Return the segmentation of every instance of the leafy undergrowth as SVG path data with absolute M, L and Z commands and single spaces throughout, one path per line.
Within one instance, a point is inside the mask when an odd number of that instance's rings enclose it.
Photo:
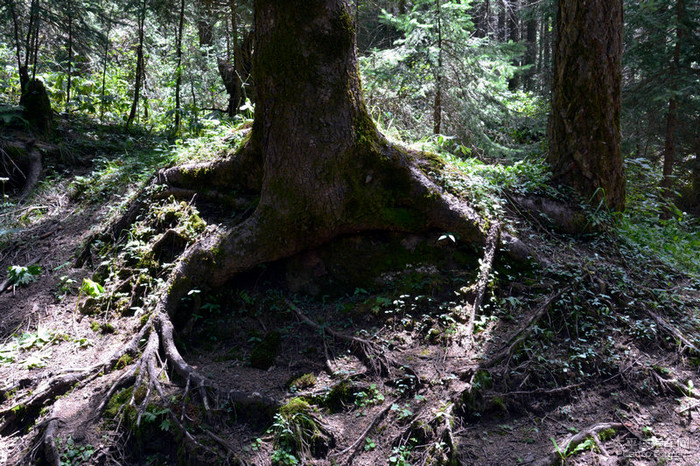
M 325 247 L 250 271 L 219 290 L 190 290 L 176 318 L 177 342 L 186 359 L 223 389 L 262 393 L 278 402 L 275 412 L 239 406 L 220 398 L 208 407 L 167 369 L 161 373 L 165 396 L 148 395 L 143 388 L 119 388 L 105 400 L 105 388 L 137 358 L 124 355 L 112 369 L 31 411 L 24 406 L 51 376 L 94 364 L 133 336 L 149 318 L 155 296 L 180 253 L 210 229 L 231 226 L 246 217 L 246 211 L 231 212 L 203 202 L 162 199 L 152 202 L 119 240 L 94 244 L 92 265 L 76 269 L 74 260 L 84 241 L 121 210 L 160 165 L 208 158 L 243 139 L 245 132 L 230 128 L 209 131 L 203 138 L 174 145 L 142 134 L 131 140 L 88 125 L 69 142 L 83 162 L 58 164 L 26 204 L 15 205 L 8 198 L 1 219 L 0 267 L 17 275 L 37 257 L 37 269 L 0 295 L 2 342 L 0 352 L 1 454 L 10 464 L 29 462 L 47 420 L 60 413 L 66 418 L 56 437 L 61 460 L 68 464 L 196 464 L 221 458 L 253 464 L 527 464 L 542 459 L 587 465 L 609 458 L 634 464 L 684 464 L 698 461 L 697 372 L 700 361 L 700 293 L 697 234 L 687 216 L 658 221 L 658 208 L 631 195 L 629 212 L 616 220 L 594 208 L 585 212 L 597 232 L 577 237 L 554 232 L 536 215 L 524 215 L 510 199 L 535 195 L 566 199 L 566 194 L 547 183 L 546 167 L 536 159 L 495 166 L 443 153 L 446 170 L 434 174 L 446 188 L 469 199 L 489 217 L 498 217 L 529 246 L 540 260 L 518 265 L 499 253 L 488 275 L 487 297 L 476 313 L 473 343 L 463 340 L 464 324 L 476 296 L 482 250 L 445 231 L 406 236 L 393 233 L 344 237 Z M 104 412 L 97 422 L 86 415 L 104 400 Z M 182 422 L 199 447 L 183 440 L 183 432 L 172 419 Z M 604 422 L 615 426 L 596 430 Z M 582 440 L 569 443 L 580 432 Z

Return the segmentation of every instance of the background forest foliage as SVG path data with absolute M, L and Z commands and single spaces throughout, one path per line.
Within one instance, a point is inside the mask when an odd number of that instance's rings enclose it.
M 204 157 L 225 146 L 231 128 L 251 120 L 256 90 L 251 72 L 253 12 L 251 0 L 110 0 L 5 0 L 0 8 L 0 126 L 20 121 L 17 106 L 20 95 L 20 68 L 45 83 L 55 113 L 85 117 L 111 127 L 125 126 L 132 134 L 159 136 L 163 147 L 175 147 L 179 156 Z M 531 176 L 533 189 L 548 190 L 543 177 L 555 31 L 556 2 L 552 0 L 462 0 L 354 0 L 353 5 L 365 97 L 373 116 L 390 137 L 441 153 L 465 170 L 482 175 L 483 186 L 471 187 L 493 200 L 499 197 L 503 178 L 514 172 Z M 696 217 L 700 210 L 700 27 L 700 6 L 697 0 L 630 0 L 625 2 L 623 81 L 623 148 L 628 178 L 628 207 L 618 223 L 625 239 L 700 274 L 696 252 L 700 247 Z M 593 216 L 607 215 L 593 208 Z

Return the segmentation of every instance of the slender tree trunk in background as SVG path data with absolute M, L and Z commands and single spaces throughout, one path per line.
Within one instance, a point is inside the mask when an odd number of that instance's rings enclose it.
M 102 77 L 101 96 L 100 120 L 103 121 L 105 108 L 106 82 L 106 75 L 108 59 L 109 58 L 110 42 L 109 36 L 111 31 L 112 23 L 112 13 L 110 10 L 107 20 L 107 26 L 105 46 L 103 57 Z
M 666 122 L 666 127 L 663 159 L 663 177 L 661 182 L 662 194 L 663 198 L 670 202 L 673 191 L 673 169 L 676 157 L 675 136 L 677 125 L 677 99 L 675 92 L 677 88 L 677 84 L 675 81 L 678 77 L 680 65 L 680 56 L 683 26 L 683 11 L 684 9 L 683 0 L 677 0 L 676 7 L 676 39 L 674 49 L 674 53 L 670 71 L 672 96 L 669 100 Z M 666 218 L 671 214 L 665 210 L 661 215 Z
M 26 49 L 24 66 L 27 70 L 30 62 L 31 62 L 32 42 L 32 35 L 35 28 L 35 22 L 38 18 L 37 17 L 37 0 L 32 0 L 30 5 L 29 20 L 25 42 L 25 51 Z
M 31 46 L 32 56 L 32 79 L 36 79 L 36 74 L 38 57 L 39 45 L 40 27 L 41 21 L 40 8 L 40 4 L 39 0 L 36 0 L 36 10 L 35 12 L 36 18 L 34 22 L 34 31 L 32 35 L 32 42 Z
M 443 60 L 442 26 L 441 4 L 441 0 L 436 0 L 437 29 L 438 37 L 437 45 L 438 51 L 438 58 L 437 71 L 435 75 L 436 84 L 433 115 L 434 123 L 433 134 L 440 134 L 442 129 L 442 100 Z
M 539 40 L 537 44 L 537 58 L 536 71 L 537 75 L 541 76 L 544 71 L 544 65 L 545 31 L 546 25 L 547 27 L 546 14 L 539 23 L 539 31 L 538 36 Z M 540 87 L 542 87 L 543 80 L 540 80 Z
M 406 6 L 406 1 L 404 0 L 399 0 L 398 11 L 400 15 L 402 15 L 406 14 L 407 11 Z
M 496 36 L 498 40 L 502 42 L 507 39 L 507 24 L 506 20 L 507 14 L 507 0 L 500 0 L 500 3 L 498 11 L 497 29 Z
M 243 103 L 243 84 L 242 80 L 243 72 L 243 55 L 241 45 L 238 34 L 238 24 L 236 12 L 237 10 L 237 5 L 235 0 L 230 0 L 231 19 L 231 23 L 233 39 L 233 67 L 234 73 L 232 87 L 233 92 L 230 97 L 229 114 L 232 117 L 239 112 Z
M 675 161 L 675 135 L 677 124 L 677 99 L 673 97 L 669 100 L 666 121 L 665 138 L 663 158 L 663 172 L 661 184 L 663 198 L 670 202 L 673 191 L 673 169 Z M 662 216 L 668 219 L 668 211 Z
M 700 135 L 697 135 L 695 141 L 695 147 L 694 149 L 695 153 L 694 162 L 691 169 L 692 197 L 691 202 L 697 215 L 700 215 Z
M 518 16 L 520 9 L 520 0 L 512 0 L 511 6 L 508 17 L 509 19 L 509 40 L 515 43 L 520 42 L 520 26 Z M 509 81 L 509 89 L 512 91 L 516 90 L 520 84 L 520 74 L 515 74 Z M 513 62 L 513 66 L 519 66 L 521 62 L 520 58 L 516 58 Z
M 214 20 L 214 5 L 212 0 L 200 0 L 198 3 L 201 9 L 199 13 L 199 17 L 197 23 L 198 34 L 201 46 L 212 46 L 214 37 L 213 35 L 215 18 Z
M 218 70 L 223 82 L 229 97 L 227 112 L 232 118 L 240 112 L 240 108 L 244 102 L 244 92 L 243 88 L 244 76 L 247 78 L 248 75 L 245 70 L 244 55 L 244 49 L 245 41 L 241 44 L 238 35 L 237 4 L 235 0 L 229 0 L 230 19 L 231 25 L 231 34 L 233 41 L 233 60 L 218 60 Z
M 182 40 L 184 25 L 185 0 L 181 0 L 180 5 L 178 28 L 176 36 L 176 54 L 177 62 L 176 75 L 175 100 L 174 131 L 176 135 L 180 133 L 181 127 L 181 101 L 180 96 L 182 77 Z
M 138 35 L 137 60 L 135 73 L 134 92 L 131 108 L 126 124 L 126 131 L 129 132 L 131 125 L 135 119 L 139 101 L 143 77 L 144 71 L 144 34 L 146 10 L 146 0 L 143 0 L 140 7 L 138 22 Z
M 8 0 L 8 6 L 12 17 L 16 59 L 18 72 L 20 80 L 20 95 L 22 95 L 26 89 L 29 79 L 27 69 L 23 67 L 21 56 L 20 30 L 18 14 L 13 0 Z
M 489 26 L 490 18 L 490 0 L 484 0 L 475 12 L 473 20 L 475 24 L 476 36 L 480 38 L 484 38 L 489 36 L 490 30 Z
M 532 91 L 534 90 L 534 80 L 536 71 L 535 69 L 537 54 L 537 29 L 538 27 L 537 20 L 534 16 L 526 21 L 526 41 L 525 64 L 530 66 L 531 68 L 524 73 L 523 80 L 523 86 L 525 90 Z
M 189 71 L 190 75 L 190 85 L 192 102 L 193 114 L 193 126 L 198 127 L 198 109 L 196 97 L 194 84 L 195 80 L 191 73 L 192 73 L 191 67 Z
M 551 16 L 547 14 L 543 20 L 544 24 L 543 47 L 544 56 L 543 57 L 543 66 L 541 75 L 543 78 L 543 92 L 548 93 L 551 91 L 553 66 L 552 65 L 552 59 L 553 37 L 552 31 Z
M 622 31 L 623 21 L 622 0 L 588 0 L 585 9 L 579 0 L 559 0 L 557 15 L 557 36 L 555 52 L 555 67 L 552 94 L 552 107 L 549 125 L 550 149 L 548 156 L 556 181 L 572 187 L 587 200 L 591 199 L 594 203 L 603 200 L 609 209 L 623 211 L 625 203 L 625 179 L 622 160 L 620 120 L 621 107 Z
M 74 14 L 72 1 L 68 3 L 68 41 L 67 45 L 68 53 L 67 85 L 66 98 L 66 110 L 68 110 L 69 105 L 71 98 L 72 73 L 73 51 L 73 14 Z

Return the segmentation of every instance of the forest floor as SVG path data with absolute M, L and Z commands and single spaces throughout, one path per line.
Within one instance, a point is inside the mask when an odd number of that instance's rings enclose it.
M 0 290 L 0 464 L 26 464 L 41 460 L 40 441 L 50 420 L 60 419 L 55 437 L 62 464 L 201 464 L 213 451 L 237 464 L 458 464 L 493 465 L 525 464 L 700 465 L 700 376 L 700 284 L 697 279 L 620 239 L 612 227 L 579 237 L 557 233 L 541 217 L 514 204 L 505 207 L 504 218 L 540 259 L 520 265 L 497 253 L 484 303 L 477 309 L 473 342 L 461 333 L 476 297 L 483 251 L 445 232 L 423 235 L 375 234 L 341 238 L 325 247 L 255 269 L 218 290 L 194 290 L 182 304 L 188 318 L 176 323 L 178 345 L 185 358 L 226 393 L 231 390 L 255 392 L 275 400 L 278 410 L 240 408 L 221 399 L 209 412 L 167 369 L 160 374 L 170 397 L 137 412 L 139 395 L 130 390 L 107 392 L 133 359 L 123 357 L 117 366 L 56 393 L 36 407 L 31 397 L 58 376 L 98 364 L 137 334 L 152 303 L 152 296 L 184 244 L 196 240 L 205 224 L 226 227 L 241 217 L 204 202 L 161 199 L 137 219 L 126 237 L 116 244 L 99 243 L 82 268 L 75 265 L 88 239 L 101 230 L 159 165 L 173 162 L 163 144 L 146 136 L 125 137 L 106 128 L 84 126 L 69 133 L 66 122 L 56 143 L 73 156 L 45 161 L 45 178 L 23 204 L 4 201 L 0 219 L 0 283 L 9 267 L 37 264 L 41 271 L 26 284 Z M 184 423 L 201 449 L 186 448 L 168 410 Z M 180 232 L 166 244 L 160 240 L 172 229 Z M 100 417 L 92 416 L 100 403 L 105 403 Z

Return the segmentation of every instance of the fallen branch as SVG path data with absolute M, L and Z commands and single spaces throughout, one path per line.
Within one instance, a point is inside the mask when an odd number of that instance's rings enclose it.
M 510 359 L 513 355 L 526 340 L 534 330 L 535 325 L 544 314 L 548 311 L 551 304 L 570 288 L 568 287 L 560 290 L 549 297 L 540 305 L 523 327 L 517 331 L 506 346 L 500 350 L 493 356 L 481 365 L 482 368 L 491 368 L 498 364 L 503 360 Z
M 387 414 L 390 410 L 394 403 L 398 402 L 398 398 L 387 404 L 377 415 L 376 415 L 368 426 L 352 444 L 343 450 L 339 452 L 331 454 L 330 457 L 338 457 L 343 455 L 348 452 L 351 452 L 344 464 L 347 465 L 351 465 L 354 458 L 362 446 L 362 443 L 368 435 L 379 423 Z
M 374 372 L 383 375 L 390 375 L 390 370 L 393 363 L 384 354 L 382 349 L 372 342 L 361 338 L 343 334 L 332 329 L 321 325 L 313 321 L 308 317 L 291 301 L 287 300 L 287 305 L 299 318 L 303 322 L 312 327 L 337 339 L 349 342 L 359 350 L 361 358 L 369 365 Z
M 695 353 L 700 355 L 700 349 L 691 342 L 674 326 L 669 323 L 663 318 L 657 314 L 647 307 L 645 308 L 646 312 L 656 321 L 659 326 L 669 333 L 688 348 L 690 348 Z
M 481 262 L 479 277 L 477 284 L 477 290 L 464 337 L 470 344 L 472 340 L 476 314 L 481 306 L 484 298 L 492 269 L 496 251 L 500 235 L 501 226 L 499 222 L 494 222 L 491 226 L 487 235 L 484 256 Z
M 507 397 L 537 395 L 555 395 L 573 390 L 581 387 L 584 384 L 580 383 L 566 386 L 549 389 L 542 388 L 533 390 L 525 391 L 515 391 L 499 393 L 489 394 L 489 396 L 493 396 L 502 398 Z
M 593 440 L 601 452 L 607 456 L 607 452 L 602 445 L 602 441 L 599 437 L 600 433 L 610 430 L 615 430 L 625 428 L 624 424 L 615 422 L 603 423 L 593 425 L 586 428 L 574 435 L 568 437 L 561 442 L 555 444 L 555 448 L 545 457 L 538 460 L 533 463 L 534 466 L 550 466 L 555 464 L 559 464 L 561 460 L 571 455 L 578 446 L 589 438 Z
M 58 419 L 51 419 L 48 424 L 44 432 L 42 440 L 45 460 L 50 466 L 61 466 L 62 463 L 60 458 L 60 454 L 57 447 L 55 437 L 56 439 L 56 433 L 58 426 Z

